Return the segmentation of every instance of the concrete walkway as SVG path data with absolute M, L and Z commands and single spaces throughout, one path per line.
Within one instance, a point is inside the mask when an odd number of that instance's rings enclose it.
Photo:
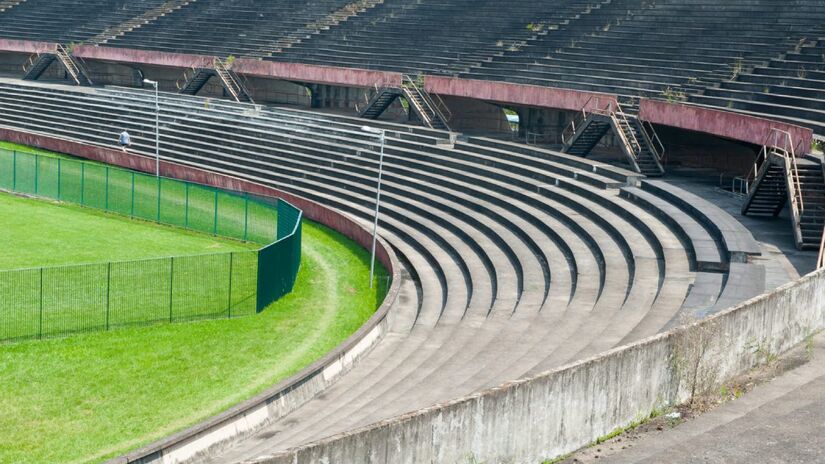
M 759 386 L 739 399 L 726 404 L 704 415 L 663 432 L 646 436 L 627 449 L 598 461 L 612 464 L 633 463 L 777 463 L 825 463 L 825 333 L 814 337 L 813 355 L 811 361 L 782 375 L 776 379 Z

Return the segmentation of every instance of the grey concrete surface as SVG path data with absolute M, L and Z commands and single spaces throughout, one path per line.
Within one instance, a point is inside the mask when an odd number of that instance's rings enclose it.
M 695 419 L 662 432 L 645 436 L 630 447 L 616 454 L 604 457 L 599 461 L 609 464 L 699 463 L 738 464 L 764 463 L 769 464 L 808 464 L 825 462 L 825 333 L 815 337 L 811 361 L 782 375 L 770 382 L 759 386 L 743 396 Z

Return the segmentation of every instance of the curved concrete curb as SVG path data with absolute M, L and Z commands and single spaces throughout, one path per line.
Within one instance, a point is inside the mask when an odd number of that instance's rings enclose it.
M 392 275 L 392 283 L 384 301 L 369 320 L 355 333 L 329 353 L 298 373 L 268 389 L 255 397 L 203 422 L 127 455 L 112 459 L 108 463 L 180 462 L 193 458 L 209 449 L 251 433 L 270 422 L 284 416 L 319 394 L 346 372 L 386 334 L 388 324 L 387 316 L 398 295 L 401 283 L 401 265 L 391 247 L 380 238 L 376 250 L 376 257 Z M 368 250 L 371 243 L 371 232 L 349 217 L 310 200 L 263 185 L 183 165 L 162 161 L 160 167 L 161 175 L 228 189 L 281 198 L 302 209 L 306 217 L 341 233 Z M 0 139 L 95 160 L 150 173 L 155 169 L 155 159 L 110 148 L 88 145 L 74 141 L 9 129 L 0 129 Z

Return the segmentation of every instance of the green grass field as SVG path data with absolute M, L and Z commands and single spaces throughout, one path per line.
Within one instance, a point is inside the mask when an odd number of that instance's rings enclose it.
M 373 290 L 368 289 L 369 253 L 332 230 L 304 221 L 302 261 L 294 291 L 254 316 L 143 326 L 125 326 L 117 330 L 0 344 L 0 463 L 74 463 L 99 462 L 141 446 L 207 418 L 263 390 L 313 362 L 353 333 L 374 313 L 386 289 L 386 272 L 378 266 L 379 285 Z M 0 248 L 0 296 L 25 290 L 19 281 L 2 284 L 3 269 L 184 255 L 199 256 L 203 253 L 233 252 L 235 256 L 254 255 L 254 245 L 65 204 L 0 194 L 0 217 L 6 219 L 0 229 L 0 243 L 13 245 Z M 153 306 L 154 297 L 165 299 L 140 279 L 123 281 L 122 289 L 130 299 L 140 298 L 140 311 Z M 181 292 L 182 304 L 197 312 L 205 290 L 202 285 Z M 87 289 L 72 300 L 75 311 L 87 311 L 95 289 Z M 71 281 L 60 286 L 47 279 L 46 285 L 56 296 L 78 291 Z M 275 222 L 267 219 L 261 223 L 261 233 L 269 229 Z M 257 263 L 239 267 L 250 269 L 253 277 Z
M 24 198 L 0 192 L 0 217 L 8 218 L 0 229 L 0 242 L 14 246 L 0 247 L 0 270 L 143 259 L 149 258 L 226 252 L 258 249 L 258 245 L 155 224 L 65 203 L 61 204 L 52 201 Z
M 0 345 L 0 447 L 0 463 L 99 462 L 145 444 L 193 424 L 250 397 L 301 369 L 333 348 L 363 324 L 376 309 L 382 295 L 368 289 L 368 253 L 338 234 L 322 227 L 305 222 L 302 265 L 294 291 L 258 315 L 228 320 L 216 320 L 123 329 L 64 338 Z

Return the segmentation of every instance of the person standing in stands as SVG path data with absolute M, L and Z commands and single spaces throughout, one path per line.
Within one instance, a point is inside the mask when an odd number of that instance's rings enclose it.
M 127 152 L 127 147 L 131 145 L 131 138 L 129 134 L 125 129 L 124 131 L 120 133 L 119 138 L 119 143 L 123 151 L 123 152 Z

